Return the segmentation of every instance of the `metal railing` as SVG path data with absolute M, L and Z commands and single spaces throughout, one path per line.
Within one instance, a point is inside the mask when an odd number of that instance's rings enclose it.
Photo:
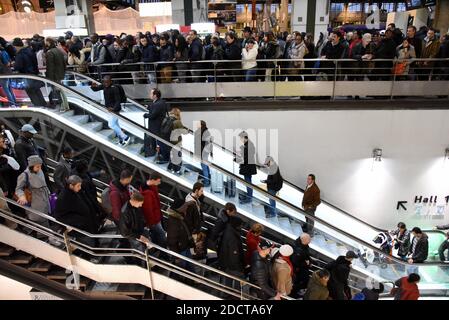
M 336 232 L 341 236 L 343 236 L 371 250 L 375 253 L 384 254 L 380 249 L 365 241 L 356 237 L 349 233 L 334 226 L 318 217 L 308 214 L 302 209 L 292 204 L 277 196 L 269 194 L 268 192 L 256 185 L 250 184 L 239 176 L 208 161 L 196 156 L 194 153 L 180 146 L 176 146 L 169 142 L 150 132 L 145 128 L 139 124 L 121 115 L 117 115 L 120 119 L 122 121 L 130 125 L 138 127 L 144 134 L 151 136 L 167 145 L 188 155 L 196 159 L 197 161 L 205 164 L 228 177 L 230 177 L 240 183 L 245 187 L 251 188 L 260 193 L 266 198 L 271 199 L 304 216 L 304 217 Z M 47 82 L 59 89 L 68 91 L 72 94 L 83 100 L 88 102 L 91 106 L 101 110 L 103 112 L 107 112 L 101 105 L 89 99 L 83 95 L 73 90 L 62 85 L 40 77 L 31 75 L 10 75 L 8 76 L 0 76 L 0 78 L 17 78 L 24 77 L 40 81 Z M 301 219 L 294 215 L 285 212 L 283 213 L 291 219 L 301 223 Z M 401 265 L 407 265 L 407 263 L 395 257 L 391 257 L 392 261 Z M 431 262 L 427 262 L 421 264 L 417 263 L 416 265 L 435 265 L 442 266 L 446 264 Z M 13 110 L 17 112 L 21 110 Z
M 237 298 L 244 299 L 257 299 L 243 291 L 245 287 L 249 289 L 259 289 L 261 288 L 245 280 L 226 273 L 222 271 L 182 255 L 159 246 L 151 242 L 148 247 L 144 252 L 131 248 L 103 247 L 94 247 L 88 244 L 81 242 L 68 234 L 74 232 L 90 239 L 105 239 L 109 240 L 120 239 L 125 239 L 120 235 L 93 234 L 63 223 L 50 216 L 32 209 L 28 207 L 22 206 L 7 198 L 0 196 L 0 200 L 6 201 L 11 206 L 17 207 L 41 217 L 64 229 L 63 234 L 41 224 L 37 223 L 6 210 L 0 208 L 0 217 L 32 230 L 40 234 L 48 237 L 65 244 L 68 255 L 71 260 L 74 250 L 78 249 L 92 256 L 101 257 L 133 257 L 145 261 L 151 277 L 152 267 L 157 266 L 186 278 L 202 284 L 210 288 Z M 241 289 L 230 288 L 223 284 L 201 275 L 185 269 L 170 262 L 153 256 L 148 253 L 149 249 L 154 249 L 168 255 L 172 258 L 180 259 L 187 263 L 216 274 L 222 277 L 239 283 Z

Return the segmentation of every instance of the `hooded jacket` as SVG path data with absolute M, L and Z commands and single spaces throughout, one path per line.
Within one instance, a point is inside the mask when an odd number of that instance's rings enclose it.
M 185 203 L 182 207 L 176 210 L 170 208 L 168 209 L 167 234 L 167 247 L 168 249 L 178 253 L 194 247 L 194 243 L 190 232 L 185 221 L 185 215 L 188 209 L 192 204 Z
M 193 207 L 193 205 L 189 206 L 188 210 L 186 212 L 186 217 L 185 215 L 186 222 L 188 226 L 192 233 L 192 234 L 196 234 L 200 232 L 204 221 L 204 217 L 202 212 L 201 209 L 201 205 L 199 200 L 193 197 L 191 193 L 190 193 L 186 196 L 185 201 L 186 203 L 195 204 Z
M 149 227 L 157 224 L 161 222 L 162 218 L 160 202 L 160 198 L 158 188 L 157 186 L 150 186 L 144 185 L 146 186 L 141 187 L 139 191 L 144 197 L 144 202 L 142 208 L 143 213 L 145 218 L 146 224 Z
M 15 145 L 14 147 L 16 155 L 17 160 L 20 166 L 20 170 L 23 171 L 27 168 L 28 163 L 27 160 L 29 156 L 34 155 L 38 155 L 38 151 L 34 141 L 23 136 L 20 136 L 17 140 Z
M 320 279 L 318 275 L 318 272 L 314 272 L 308 284 L 308 286 L 306 292 L 304 296 L 304 300 L 328 300 L 329 296 L 329 291 L 327 287 L 320 282 Z
M 130 199 L 130 195 L 129 188 L 122 185 L 119 180 L 115 180 L 110 183 L 109 188 L 110 186 L 110 192 L 109 196 L 112 209 L 112 216 L 115 222 L 119 222 L 122 208 L 125 204 Z

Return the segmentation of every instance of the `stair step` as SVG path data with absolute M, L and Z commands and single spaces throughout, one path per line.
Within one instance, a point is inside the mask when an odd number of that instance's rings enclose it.
M 65 271 L 64 269 L 57 269 L 50 271 L 45 275 L 47 279 L 54 280 L 64 280 L 66 279 L 68 275 Z
M 290 225 L 293 232 L 293 233 L 299 237 L 303 232 L 302 227 L 302 225 L 296 222 L 292 221 L 291 221 Z
M 33 256 L 30 255 L 20 251 L 18 251 L 14 253 L 6 258 L 6 259 L 9 263 L 16 264 L 24 265 L 28 264 L 33 260 Z
M 109 284 L 106 286 L 102 286 L 98 283 L 87 293 L 97 296 L 99 295 L 112 296 L 122 295 L 136 297 L 144 297 L 146 293 L 147 289 L 146 287 L 141 285 L 135 284 Z
M 37 261 L 30 265 L 32 266 L 28 267 L 28 270 L 34 272 L 48 272 L 52 266 L 52 264 L 51 263 L 41 259 L 38 259 Z
M 102 130 L 98 132 L 99 134 L 103 136 L 107 139 L 111 139 L 115 137 L 115 134 L 113 130 L 111 129 L 104 129 L 106 130 Z
M 279 217 L 278 216 L 279 224 L 283 229 L 284 230 L 288 232 L 292 232 L 292 228 L 291 227 L 289 218 L 285 218 Z
M 102 130 L 103 128 L 103 123 L 101 122 L 88 122 L 90 123 L 86 123 L 83 127 L 89 130 L 89 131 L 93 131 L 97 132 Z
M 136 153 L 140 153 L 141 148 L 142 150 L 143 144 L 139 143 L 134 143 L 136 144 L 130 144 L 124 148 L 131 152 Z
M 5 244 L 0 244 L 0 257 L 7 257 L 11 255 L 15 250 L 14 248 L 9 246 Z
M 75 112 L 74 110 L 70 110 L 61 114 L 63 117 L 70 117 L 74 116 Z
M 89 116 L 87 115 L 76 115 L 71 117 L 70 120 L 79 124 L 87 124 L 89 121 Z

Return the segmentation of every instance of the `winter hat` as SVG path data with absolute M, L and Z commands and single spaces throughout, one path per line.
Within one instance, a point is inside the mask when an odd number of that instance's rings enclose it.
M 287 257 L 291 256 L 293 253 L 293 249 L 290 245 L 286 244 L 280 247 L 279 252 L 282 256 Z
M 28 158 L 28 166 L 30 167 L 34 166 L 38 164 L 42 164 L 43 162 L 41 158 L 37 155 L 33 155 L 29 157 Z
M 346 258 L 351 259 L 358 258 L 358 256 L 355 252 L 350 250 L 350 252 L 349 250 L 346 254 Z
M 183 199 L 175 199 L 172 204 L 170 209 L 177 210 L 183 206 L 185 202 Z
M 26 124 L 22 126 L 21 131 L 24 132 L 28 132 L 32 134 L 36 134 L 37 132 L 34 127 L 30 124 Z

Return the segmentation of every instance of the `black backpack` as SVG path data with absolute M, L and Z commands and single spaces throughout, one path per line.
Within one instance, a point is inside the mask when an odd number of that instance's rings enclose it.
M 126 103 L 127 101 L 127 97 L 123 87 L 121 85 L 117 84 L 113 85 L 117 88 L 118 88 L 120 96 L 120 103 Z
M 161 134 L 162 138 L 168 141 L 170 141 L 170 137 L 172 132 L 174 128 L 174 123 L 176 120 L 177 119 L 173 116 L 171 116 L 167 113 L 166 117 L 163 120 L 161 126 Z

